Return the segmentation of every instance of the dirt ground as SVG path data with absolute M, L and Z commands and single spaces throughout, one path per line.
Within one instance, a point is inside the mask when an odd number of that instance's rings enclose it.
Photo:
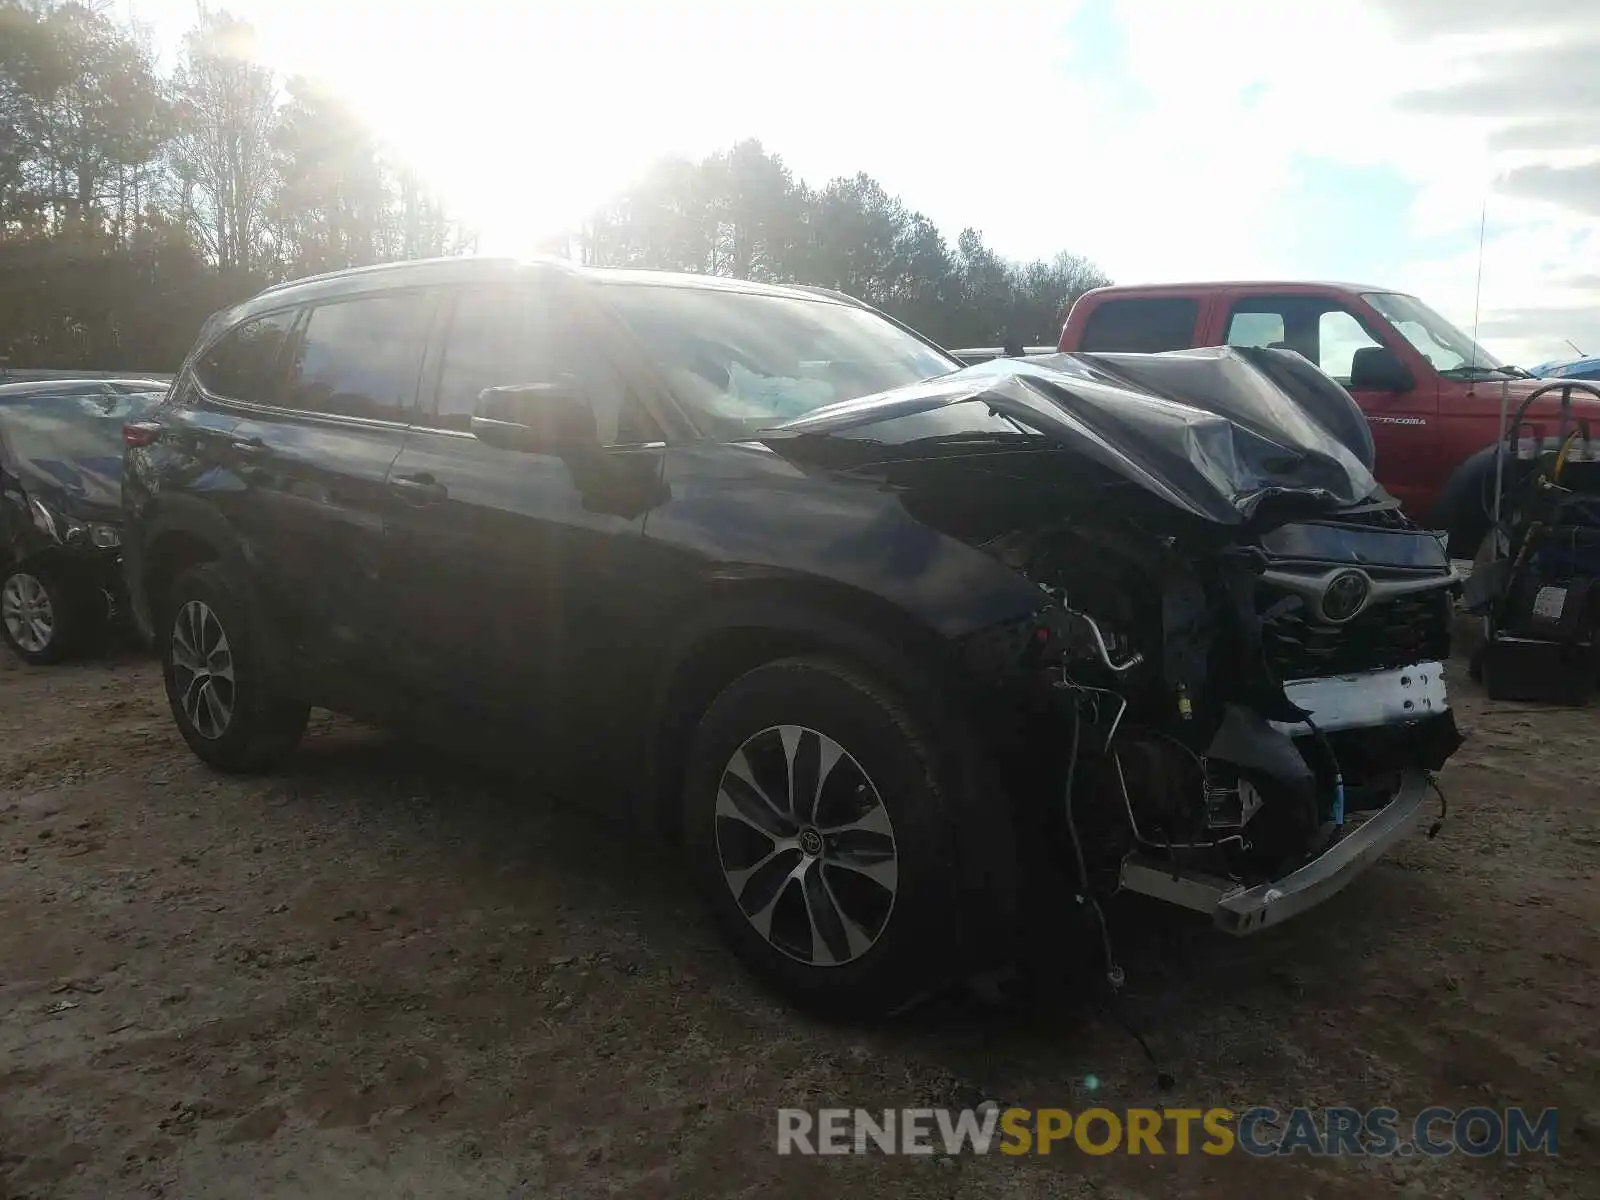
M 1115 912 L 1133 1012 L 1176 1085 L 1166 1093 L 1131 1036 L 1096 1005 L 1068 994 L 1017 1015 L 943 1004 L 874 1028 L 835 1028 L 804 1020 L 756 989 L 719 946 L 669 859 L 520 781 L 483 774 L 342 721 L 319 717 L 293 765 L 277 777 L 243 781 L 214 775 L 189 755 L 169 721 L 154 666 L 140 657 L 31 670 L 0 652 L 0 1177 L 6 1197 L 354 1197 L 547 1196 L 1218 1197 L 1600 1197 L 1600 713 L 1489 705 L 1456 667 L 1451 684 L 1469 741 L 1443 776 L 1451 816 L 1435 842 L 1418 835 L 1320 912 L 1251 940 L 1231 941 L 1179 916 Z M 1560 1157 L 1418 1160 L 1085 1157 L 1070 1149 L 1046 1157 L 781 1159 L 774 1151 L 777 1107 L 1015 1104 L 1080 1108 L 1091 1073 L 1106 1106 L 1389 1105 L 1409 1115 L 1430 1104 L 1560 1107 Z

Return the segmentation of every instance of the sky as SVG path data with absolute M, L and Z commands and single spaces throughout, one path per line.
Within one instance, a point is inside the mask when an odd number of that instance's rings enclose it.
M 1120 283 L 1229 278 L 1340 279 L 1416 293 L 1507 360 L 1524 365 L 1600 350 L 1600 2 L 1591 0 L 1063 0 L 747 0 L 673 4 L 639 0 L 448 0 L 236 0 L 225 6 L 257 27 L 263 60 L 281 72 L 316 75 L 340 91 L 481 230 L 484 252 L 525 253 L 543 234 L 568 226 L 663 154 L 700 155 L 754 136 L 811 184 L 865 170 L 953 235 L 970 224 L 1000 253 L 1022 259 L 1082 252 Z M 194 0 L 118 0 L 172 52 L 195 16 Z

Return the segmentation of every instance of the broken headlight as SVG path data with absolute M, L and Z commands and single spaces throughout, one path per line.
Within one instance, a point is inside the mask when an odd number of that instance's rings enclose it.
M 120 547 L 120 531 L 118 525 L 101 522 L 83 522 L 52 510 L 37 498 L 29 498 L 31 520 L 37 530 L 58 544 L 68 546 L 78 546 L 87 543 L 99 549 L 112 549 Z

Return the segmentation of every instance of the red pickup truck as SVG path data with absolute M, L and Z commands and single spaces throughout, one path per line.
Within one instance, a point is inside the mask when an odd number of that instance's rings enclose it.
M 1503 403 L 1513 415 L 1526 394 L 1547 382 L 1501 362 L 1416 298 L 1383 288 L 1309 282 L 1224 282 L 1096 289 L 1078 298 L 1064 325 L 1058 348 L 1066 352 L 1157 352 L 1216 345 L 1267 346 L 1296 350 L 1346 386 L 1371 425 L 1380 481 L 1418 521 L 1449 531 L 1452 557 L 1473 558 L 1489 529 L 1484 497 L 1492 495 L 1493 461 Z M 1526 435 L 1541 439 L 1556 436 L 1560 399 L 1553 395 L 1537 401 L 1523 422 Z M 1575 394 L 1572 409 L 1600 435 L 1600 403 Z

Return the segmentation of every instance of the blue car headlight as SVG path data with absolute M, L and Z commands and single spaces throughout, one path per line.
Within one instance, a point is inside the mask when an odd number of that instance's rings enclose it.
M 55 543 L 66 546 L 79 546 L 86 543 L 104 549 L 120 547 L 120 530 L 116 525 L 97 522 L 86 523 L 54 511 L 37 498 L 30 497 L 29 505 L 32 522 L 36 529 Z

